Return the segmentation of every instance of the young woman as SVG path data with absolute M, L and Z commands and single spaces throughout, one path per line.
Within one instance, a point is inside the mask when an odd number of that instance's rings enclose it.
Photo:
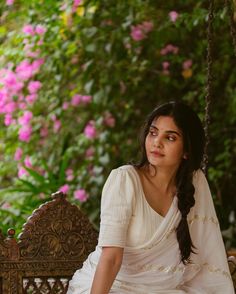
M 148 117 L 142 133 L 142 158 L 138 165 L 125 165 L 113 170 L 105 183 L 102 194 L 101 211 L 101 221 L 98 245 L 85 262 L 82 269 L 76 271 L 69 285 L 68 294 L 105 294 L 109 293 L 120 294 L 162 294 L 166 293 L 173 294 L 190 293 L 194 294 L 221 293 L 233 294 L 234 292 L 220 230 L 207 181 L 200 167 L 202 160 L 205 140 L 203 127 L 196 113 L 185 104 L 178 102 L 169 102 L 155 109 Z

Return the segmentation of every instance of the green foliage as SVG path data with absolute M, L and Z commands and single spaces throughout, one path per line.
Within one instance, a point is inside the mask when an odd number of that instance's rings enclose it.
M 192 105 L 204 120 L 204 114 L 206 87 L 206 46 L 207 6 L 201 1 L 144 1 L 138 0 L 126 1 L 102 0 L 84 1 L 73 11 L 73 1 L 30 1 L 22 0 L 9 7 L 2 3 L 0 9 L 2 13 L 0 29 L 1 55 L 0 66 L 15 72 L 17 66 L 24 60 L 34 61 L 43 58 L 44 62 L 33 76 L 24 81 L 24 87 L 15 96 L 15 101 L 19 102 L 20 94 L 27 97 L 29 81 L 36 80 L 42 83 L 34 103 L 26 103 L 26 109 L 19 108 L 12 114 L 17 123 L 4 126 L 4 113 L 0 114 L 0 154 L 1 162 L 0 177 L 2 190 L 0 194 L 1 203 L 0 218 L 5 229 L 10 226 L 20 228 L 25 219 L 38 204 L 48 199 L 49 195 L 65 185 L 69 186 L 68 197 L 80 206 L 89 215 L 95 226 L 98 226 L 101 189 L 108 174 L 112 168 L 138 158 L 138 132 L 145 116 L 155 105 L 168 100 L 182 100 Z M 232 65 L 234 59 L 232 41 L 230 35 L 226 10 L 217 0 L 215 6 L 213 68 L 214 76 L 212 105 L 211 109 L 212 119 L 210 128 L 211 138 L 209 149 L 209 179 L 222 228 L 226 229 L 229 225 L 228 215 L 236 209 L 233 177 L 236 173 L 235 131 L 236 105 L 234 69 Z M 27 110 L 33 114 L 30 123 L 32 130 L 29 142 L 19 140 L 18 134 L 20 128 L 19 119 Z M 43 34 L 27 35 L 21 31 L 25 24 L 42 25 L 47 31 Z M 72 100 L 75 95 L 92 96 L 92 101 L 73 105 Z M 74 198 L 74 191 L 84 189 L 90 197 L 84 202 Z M 85 134 L 85 129 L 88 124 L 97 132 L 89 139 Z M 22 159 L 14 161 L 14 152 L 20 147 L 23 151 Z M 176 21 L 171 21 L 169 14 L 173 9 L 179 13 Z M 31 52 L 39 52 L 36 57 L 30 57 L 25 44 L 31 44 Z M 18 169 L 25 168 L 26 174 L 18 178 Z M 141 37 L 138 41 L 132 33 L 137 33 L 137 28 Z M 30 158 L 31 164 L 25 167 L 25 158 Z M 72 175 L 68 175 L 68 170 L 72 171 Z

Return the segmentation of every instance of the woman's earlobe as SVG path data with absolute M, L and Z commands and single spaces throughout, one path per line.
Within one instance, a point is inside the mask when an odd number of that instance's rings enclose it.
M 187 160 L 188 159 L 188 155 L 186 154 L 184 154 L 183 157 L 183 159 Z

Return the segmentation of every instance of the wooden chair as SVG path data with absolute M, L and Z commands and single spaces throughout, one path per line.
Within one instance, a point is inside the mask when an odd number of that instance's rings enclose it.
M 14 237 L 15 233 L 13 229 L 8 230 L 8 237 L 5 239 L 0 230 L 0 294 L 42 294 L 62 294 L 67 293 L 68 283 L 76 269 L 80 268 L 90 252 L 93 251 L 97 243 L 97 239 L 98 235 L 90 223 L 88 219 L 76 206 L 69 203 L 63 193 L 59 192 L 52 195 L 53 200 L 42 205 L 31 214 L 23 228 L 18 241 Z

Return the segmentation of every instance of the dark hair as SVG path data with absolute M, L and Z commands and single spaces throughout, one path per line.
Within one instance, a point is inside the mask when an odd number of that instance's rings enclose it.
M 178 207 L 181 213 L 182 217 L 176 230 L 177 239 L 179 244 L 181 260 L 184 264 L 190 262 L 190 254 L 194 252 L 194 246 L 192 242 L 187 221 L 187 216 L 191 208 L 195 203 L 194 195 L 195 189 L 192 182 L 193 176 L 193 172 L 200 168 L 202 161 L 204 152 L 205 138 L 204 130 L 201 122 L 197 114 L 187 105 L 181 102 L 168 102 L 154 109 L 148 116 L 142 130 L 140 138 L 141 148 L 141 160 L 136 166 L 140 168 L 148 164 L 145 146 L 145 141 L 149 131 L 150 126 L 155 119 L 161 116 L 168 116 L 172 117 L 177 127 L 182 131 L 183 135 L 184 151 L 187 155 L 187 159 L 183 159 L 177 172 L 176 180 L 178 203 Z

